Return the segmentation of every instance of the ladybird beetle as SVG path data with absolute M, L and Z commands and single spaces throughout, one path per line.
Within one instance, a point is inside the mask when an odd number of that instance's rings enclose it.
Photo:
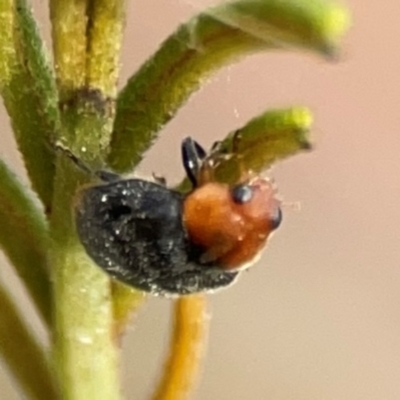
M 140 179 L 122 179 L 119 175 L 103 171 L 96 172 L 102 183 L 86 187 L 80 190 L 76 198 L 75 217 L 78 235 L 88 255 L 103 269 L 113 277 L 133 287 L 157 295 L 182 295 L 200 292 L 209 292 L 229 285 L 236 280 L 241 270 L 255 260 L 264 246 L 268 236 L 280 223 L 281 212 L 270 182 L 259 177 L 247 178 L 232 186 L 215 181 L 211 173 L 218 158 L 213 151 L 208 155 L 200 145 L 190 137 L 182 141 L 182 160 L 187 176 L 193 187 L 189 193 L 183 194 L 158 183 Z M 71 158 L 80 166 L 89 171 L 78 159 L 70 154 Z

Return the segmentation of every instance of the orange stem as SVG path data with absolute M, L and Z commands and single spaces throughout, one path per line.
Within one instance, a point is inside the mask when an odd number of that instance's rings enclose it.
M 206 311 L 207 305 L 206 297 L 203 295 L 192 295 L 179 298 L 175 303 L 173 332 L 170 347 L 170 351 L 163 371 L 163 375 L 161 379 L 153 400 L 182 400 L 187 399 L 189 393 L 195 384 L 198 376 L 200 362 L 204 351 L 204 345 L 208 330 L 208 315 Z

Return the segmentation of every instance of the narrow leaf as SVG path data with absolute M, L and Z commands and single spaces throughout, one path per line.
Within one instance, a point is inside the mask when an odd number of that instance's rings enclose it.
M 331 2 L 322 0 L 237 0 L 215 7 L 193 18 L 182 26 L 162 44 L 160 48 L 129 81 L 118 97 L 116 118 L 111 146 L 111 152 L 108 159 L 110 166 L 117 171 L 126 172 L 139 163 L 144 153 L 156 138 L 161 128 L 172 118 L 193 92 L 197 90 L 207 77 L 216 70 L 251 53 L 264 50 L 293 48 L 308 49 L 326 56 L 331 56 L 338 44 L 342 35 L 347 28 L 348 16 L 345 9 Z
M 60 103 L 65 104 L 72 99 L 76 90 L 85 87 L 86 73 L 87 31 L 87 10 L 89 6 L 89 0 L 49 0 L 52 33 L 54 60 L 57 77 L 57 82 L 60 93 Z
M 226 158 L 216 166 L 215 174 L 219 181 L 236 181 L 241 169 L 258 173 L 266 169 L 276 162 L 302 151 L 311 150 L 311 144 L 309 138 L 309 133 L 313 118 L 311 112 L 307 109 L 303 107 L 296 107 L 284 110 L 270 110 L 254 118 L 247 123 L 240 129 L 229 134 L 221 143 L 218 149 L 220 153 L 234 154 L 235 157 Z
M 5 106 L 9 114 L 18 145 L 23 157 L 33 188 L 37 192 L 45 207 L 49 208 L 51 200 L 54 174 L 54 156 L 48 144 L 50 138 L 55 135 L 59 127 L 58 102 L 54 79 L 43 43 L 30 10 L 25 0 L 5 0 L 0 3 L 0 93 L 3 97 Z
M 0 356 L 4 361 L 13 377 L 24 391 L 24 398 L 35 400 L 52 399 L 58 399 L 55 381 L 55 377 L 49 363 L 48 355 L 44 351 L 35 338 L 33 334 L 27 327 L 25 322 L 8 294 L 0 284 Z
M 4 162 L 0 160 L 0 218 L 1 222 L 0 237 L 0 246 L 13 265 L 19 277 L 20 277 L 32 298 L 41 316 L 46 323 L 50 325 L 52 296 L 47 260 L 47 251 L 49 243 L 47 226 L 44 215 L 39 209 L 25 187 L 19 181 L 16 176 L 12 173 Z
M 88 16 L 88 26 L 90 27 L 88 40 L 87 59 L 87 81 L 86 85 L 92 89 L 100 89 L 104 96 L 108 97 L 114 100 L 116 95 L 116 86 L 119 70 L 119 66 L 120 50 L 122 42 L 122 37 L 125 19 L 125 0 L 114 1 L 106 0 L 91 0 Z

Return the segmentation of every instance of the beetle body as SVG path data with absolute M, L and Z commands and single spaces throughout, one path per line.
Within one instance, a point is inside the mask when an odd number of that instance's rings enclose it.
M 238 183 L 231 185 L 215 181 L 212 172 L 215 165 L 214 154 L 209 155 L 194 141 L 189 138 L 182 142 L 183 165 L 194 188 L 188 194 L 182 194 L 157 183 L 139 179 L 123 179 L 113 174 L 102 172 L 96 173 L 105 183 L 84 188 L 79 192 L 76 204 L 76 225 L 80 239 L 88 254 L 98 265 L 115 278 L 138 289 L 157 295 L 182 295 L 215 290 L 229 285 L 235 281 L 241 270 L 250 265 L 259 255 L 269 235 L 280 223 L 280 209 L 270 183 L 263 178 L 246 176 Z
M 78 198 L 76 210 L 76 225 L 81 241 L 90 257 L 101 267 L 112 276 L 138 289 L 158 295 L 188 294 L 214 290 L 228 285 L 235 280 L 237 273 L 231 273 L 197 264 L 199 249 L 192 244 L 184 227 L 182 216 L 184 199 L 183 195 L 153 182 L 137 179 L 117 181 L 102 185 L 92 186 L 81 191 Z

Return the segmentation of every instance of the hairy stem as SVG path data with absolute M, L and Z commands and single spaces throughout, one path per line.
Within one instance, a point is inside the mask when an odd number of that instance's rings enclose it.
M 68 159 L 63 156 L 57 164 L 52 216 L 50 228 L 53 241 L 52 258 L 54 273 L 54 288 L 56 304 L 55 315 L 55 358 L 65 400 L 116 400 L 120 398 L 118 367 L 119 350 L 114 328 L 114 311 L 110 278 L 90 260 L 76 236 L 74 216 L 75 195 L 81 185 L 89 179 Z M 60 140 L 75 154 L 95 170 L 101 167 L 105 149 L 109 143 L 114 113 L 114 103 L 112 97 L 115 89 L 123 20 L 123 3 L 119 0 L 98 1 L 86 0 L 51 0 L 51 13 L 55 59 L 62 106 L 62 125 Z M 105 35 L 112 35 L 105 41 Z

